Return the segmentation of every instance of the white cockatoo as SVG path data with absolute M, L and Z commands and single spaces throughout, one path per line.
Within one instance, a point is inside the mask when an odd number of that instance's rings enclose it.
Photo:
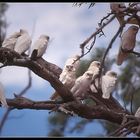
M 102 94 L 103 92 L 102 96 L 103 98 L 108 99 L 110 98 L 110 94 L 112 93 L 115 88 L 117 81 L 117 73 L 113 71 L 110 70 L 109 72 L 108 70 L 104 76 L 102 76 L 101 80 L 102 80 L 101 84 L 102 88 Z
M 2 105 L 2 106 L 7 107 L 8 107 L 5 96 L 4 91 L 3 85 L 0 83 L 0 101 Z
M 90 65 L 88 69 L 88 71 L 92 71 L 93 73 L 92 81 L 93 79 L 97 88 L 98 88 L 98 78 L 95 79 L 95 77 L 99 74 L 99 70 L 101 63 L 98 61 L 93 61 Z M 90 85 L 90 87 L 91 91 L 95 93 L 96 91 L 97 93 L 97 91 L 93 83 Z
M 30 48 L 32 40 L 31 39 L 31 38 L 26 30 L 22 29 L 20 29 L 20 34 L 22 35 L 18 38 L 16 43 L 15 46 L 14 50 L 20 54 L 24 53 L 25 52 Z
M 20 32 L 16 32 L 14 33 L 4 40 L 2 44 L 2 47 L 8 48 L 14 50 L 15 45 L 17 41 L 18 37 L 20 37 L 21 33 L 20 35 Z
M 98 88 L 99 85 L 98 83 L 99 81 L 98 81 L 98 78 L 97 79 L 95 79 L 94 84 L 93 83 L 90 85 L 90 88 L 93 93 L 97 93 L 98 92 L 96 88 Z M 95 85 L 94 84 L 95 84 Z M 95 86 L 96 86 L 96 87 Z
M 71 91 L 76 98 L 80 100 L 84 99 L 84 98 L 89 87 L 92 81 L 93 73 L 92 71 L 86 71 L 83 75 L 77 78 L 74 85 L 71 90 Z
M 67 59 L 67 61 L 65 63 L 64 70 L 66 66 L 69 65 L 73 65 L 76 70 L 78 70 L 80 63 L 80 61 L 79 57 L 81 57 L 79 55 L 74 55 L 76 56 L 73 56 Z
M 140 107 L 139 107 L 136 112 L 134 116 L 140 118 Z
M 128 56 L 130 51 L 134 51 L 133 50 L 135 46 L 136 40 L 136 35 L 138 31 L 139 28 L 136 26 L 133 25 L 131 26 L 127 29 L 128 30 L 124 32 L 121 39 L 121 43 L 118 54 L 117 59 L 117 65 L 121 65 L 123 62 Z
M 94 76 L 99 74 L 99 70 L 101 63 L 98 61 L 93 61 L 90 65 L 88 69 L 88 71 L 92 71 L 93 73 L 93 78 Z
M 74 55 L 76 56 L 73 56 L 67 59 L 64 66 L 62 73 L 60 75 L 59 80 L 69 89 L 71 89 L 73 86 L 75 82 L 76 78 L 76 72 L 78 69 L 80 65 L 80 59 L 78 59 L 79 57 L 79 55 Z M 52 100 L 56 100 L 59 96 L 60 95 L 56 92 L 49 98 Z M 75 61 L 76 60 L 78 61 Z
M 38 40 L 34 43 L 33 47 L 33 51 L 32 52 L 35 50 L 37 50 L 36 58 L 37 57 L 42 57 L 46 50 L 48 45 L 49 40 L 49 36 L 45 35 L 41 35 Z
M 117 19 L 121 26 L 124 22 L 124 13 L 123 12 L 126 8 L 125 3 L 121 2 L 123 3 L 110 3 L 110 8 L 113 13 L 115 13 Z

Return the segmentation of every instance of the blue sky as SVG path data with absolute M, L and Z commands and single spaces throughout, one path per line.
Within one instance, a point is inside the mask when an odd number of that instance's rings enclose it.
M 9 24 L 7 31 L 7 36 L 22 28 L 27 29 L 30 35 L 32 35 L 32 43 L 42 34 L 46 34 L 50 36 L 51 40 L 49 47 L 43 57 L 45 59 L 48 61 L 56 64 L 62 68 L 67 58 L 78 53 L 80 53 L 79 44 L 95 31 L 101 18 L 105 16 L 107 12 L 110 12 L 109 3 L 98 3 L 94 8 L 88 9 L 88 5 L 84 5 L 79 8 L 77 7 L 73 7 L 71 3 L 9 3 L 9 8 L 6 13 L 7 20 Z M 48 111 L 28 110 L 14 110 L 9 116 L 23 116 L 17 119 L 12 118 L 7 121 L 4 127 L 3 131 L 2 136 L 47 136 L 47 121 Z M 13 97 L 14 92 L 18 93 L 25 87 L 28 80 L 27 73 L 27 69 L 18 67 L 6 67 L 1 70 L 0 76 L 0 80 L 3 84 L 5 89 L 5 93 L 6 97 Z M 42 79 L 33 73 L 32 74 L 32 87 L 25 96 L 31 99 L 36 100 L 48 100 L 54 90 L 47 81 Z M 115 19 L 110 25 L 110 27 L 106 27 L 104 30 L 106 37 L 98 38 L 94 48 L 101 46 L 107 46 L 113 34 L 117 31 L 118 25 L 117 21 Z M 115 41 L 113 49 L 115 50 L 109 55 L 116 57 L 119 45 L 119 40 Z M 99 132 L 103 130 L 99 124 L 94 126 L 89 124 L 86 129 L 88 130 L 95 127 Z M 5 110 L 0 108 L 1 117 L 4 111 Z M 116 64 L 113 69 L 116 70 L 119 68 Z M 91 55 L 88 55 L 84 58 L 87 58 Z M 83 135 L 87 134 L 86 131 Z

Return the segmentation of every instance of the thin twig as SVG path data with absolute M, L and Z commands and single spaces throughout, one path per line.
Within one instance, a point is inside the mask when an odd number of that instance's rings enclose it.
M 104 67 L 104 65 L 105 59 L 107 55 L 113 44 L 117 37 L 123 29 L 124 28 L 124 24 L 123 26 L 120 26 L 117 32 L 111 40 L 111 41 L 108 46 L 104 54 L 102 59 L 100 68 L 99 69 L 99 76 L 98 82 L 99 84 L 98 89 L 100 92 L 101 86 L 100 80 L 101 81 L 102 70 Z
M 103 28 L 107 25 L 113 20 L 115 19 L 115 15 L 113 15 L 109 20 L 100 27 L 92 34 L 89 36 L 91 37 L 89 37 L 82 43 L 80 45 L 81 51 L 83 55 L 84 49 L 84 47 L 88 44 L 91 39 L 92 41 L 92 37 L 93 38 L 102 31 Z

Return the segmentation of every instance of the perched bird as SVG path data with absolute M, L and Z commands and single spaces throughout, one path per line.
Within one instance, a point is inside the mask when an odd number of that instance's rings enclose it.
M 123 62 L 127 57 L 130 52 L 133 51 L 133 50 L 135 46 L 136 39 L 136 35 L 138 31 L 139 28 L 136 26 L 133 25 L 131 26 L 127 29 L 128 30 L 124 32 L 121 39 L 121 43 L 118 54 L 117 59 L 117 65 L 121 65 Z
M 75 55 L 75 56 L 68 58 L 66 62 L 65 63 L 62 73 L 60 75 L 59 80 L 67 87 L 69 88 L 67 89 L 71 89 L 73 86 L 75 82 L 76 78 L 76 72 L 78 69 L 80 65 L 80 59 L 78 59 L 79 57 L 79 55 Z M 59 95 L 56 91 L 50 98 L 51 100 L 55 100 L 58 99 Z
M 16 32 L 14 33 L 4 40 L 2 44 L 2 47 L 8 48 L 14 50 L 15 45 L 18 38 L 18 36 L 19 38 L 21 34 L 19 33 L 21 32 Z
M 99 70 L 101 63 L 98 61 L 93 61 L 90 65 L 88 69 L 88 71 L 92 71 L 93 72 L 93 76 L 97 75 L 98 73 L 99 75 Z
M 80 100 L 84 99 L 84 98 L 86 94 L 87 90 L 89 87 L 91 83 L 93 75 L 93 72 L 91 71 L 86 71 L 83 75 L 77 78 L 74 85 L 71 90 L 71 91 L 76 98 Z
M 111 9 L 113 13 L 115 13 L 117 19 L 121 26 L 124 22 L 124 16 L 123 12 L 125 9 L 126 8 L 125 3 L 110 3 L 110 9 Z
M 20 54 L 21 54 L 28 50 L 30 47 L 32 40 L 31 42 L 31 38 L 26 30 L 22 29 L 20 29 L 20 34 L 22 35 L 18 38 L 16 43 L 15 46 L 14 50 Z
M 134 116 L 140 118 L 140 107 L 139 107 L 136 112 Z
M 95 79 L 95 76 L 97 76 L 99 74 L 99 68 L 100 68 L 101 64 L 99 61 L 94 61 L 91 63 L 88 69 L 88 71 L 92 71 L 93 72 L 93 77 L 92 77 L 92 80 L 94 80 L 94 83 L 93 83 L 90 86 L 91 91 L 94 92 L 94 93 L 97 92 L 96 87 L 98 88 L 98 78 Z M 95 85 L 94 85 L 95 84 Z M 95 86 L 96 86 L 96 87 Z
M 49 36 L 45 35 L 41 35 L 38 40 L 34 43 L 33 48 L 33 49 L 32 53 L 33 53 L 35 52 L 33 51 L 37 51 L 36 56 L 34 56 L 35 57 L 39 57 L 37 58 L 42 57 L 46 50 L 48 45 L 49 40 Z M 33 57 L 33 55 L 34 54 L 32 54 L 32 59 Z
M 136 5 L 132 8 L 135 9 L 139 10 L 138 11 L 136 15 L 137 15 L 139 19 L 140 17 L 140 3 L 139 2 L 135 2 L 132 4 Z M 139 26 L 139 22 L 137 18 L 133 17 L 127 22 L 130 24 L 135 24 Z
M 0 84 L 0 101 L 2 105 L 2 106 L 7 107 L 8 107 L 4 93 L 4 89 L 1 83 Z
M 76 70 L 73 65 L 66 65 L 65 68 L 60 75 L 60 76 L 59 80 L 69 89 L 71 89 L 73 86 L 75 82 L 76 78 Z M 51 100 L 55 100 L 58 99 L 59 95 L 57 92 L 57 90 L 50 98 Z
M 103 81 L 101 82 L 102 92 L 103 93 L 102 96 L 103 98 L 108 99 L 110 98 L 110 94 L 112 93 L 115 88 L 117 81 L 117 73 L 113 71 L 107 71 L 105 75 L 101 77 L 103 78 L 101 80 Z
M 80 62 L 80 58 L 79 60 L 80 56 L 78 55 L 74 55 L 76 56 L 73 56 L 67 59 L 66 64 L 65 62 L 64 70 L 66 66 L 69 65 L 73 65 L 76 70 L 79 68 Z

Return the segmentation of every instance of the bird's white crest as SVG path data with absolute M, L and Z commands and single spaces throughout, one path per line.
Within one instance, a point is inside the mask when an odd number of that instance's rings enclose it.
M 14 50 L 20 54 L 24 53 L 25 52 L 30 48 L 32 40 L 31 42 L 31 38 L 26 30 L 22 29 L 20 29 L 20 34 L 22 35 L 18 38 L 16 43 L 15 46 Z
M 0 83 L 0 101 L 2 105 L 2 106 L 7 107 L 8 107 L 5 96 L 4 91 L 3 85 Z
M 109 99 L 110 98 L 110 94 L 112 93 L 115 88 L 117 80 L 117 73 L 113 71 L 107 71 L 105 75 L 103 76 L 102 77 L 102 85 L 101 83 L 102 87 L 102 93 L 103 93 L 102 97 L 106 99 Z
M 136 112 L 135 114 L 135 118 L 136 117 L 140 118 L 140 107 L 139 107 Z
M 14 33 L 4 40 L 2 44 L 2 47 L 8 48 L 14 50 L 15 45 L 18 38 L 18 36 L 19 38 L 21 34 L 19 33 L 21 32 L 16 32 Z
M 47 49 L 49 40 L 49 36 L 45 35 L 41 35 L 38 40 L 37 39 L 33 46 L 33 50 L 36 49 L 37 51 L 37 57 L 42 57 L 46 50 Z
M 75 97 L 79 99 L 83 99 L 85 97 L 87 90 L 88 89 L 90 85 L 92 80 L 93 72 L 91 71 L 86 71 L 83 75 L 77 78 L 74 85 L 71 90 L 71 91 Z

